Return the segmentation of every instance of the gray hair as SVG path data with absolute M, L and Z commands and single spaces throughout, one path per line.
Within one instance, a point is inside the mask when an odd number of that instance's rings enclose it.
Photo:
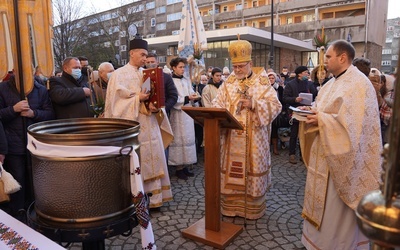
M 98 68 L 98 71 L 102 71 L 105 66 L 108 65 L 112 67 L 113 69 L 114 67 L 111 63 L 107 62 L 104 62 L 100 64 Z

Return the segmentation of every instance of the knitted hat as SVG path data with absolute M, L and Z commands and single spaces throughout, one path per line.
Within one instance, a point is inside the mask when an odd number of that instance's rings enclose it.
M 223 70 L 223 74 L 230 74 L 230 72 L 228 67 L 224 67 Z
M 309 69 L 305 66 L 298 66 L 295 70 L 295 74 L 298 75 L 305 71 L 306 71 Z
M 164 73 L 172 75 L 170 74 L 172 74 L 171 70 L 166 66 L 168 65 L 164 65 L 163 70 Z

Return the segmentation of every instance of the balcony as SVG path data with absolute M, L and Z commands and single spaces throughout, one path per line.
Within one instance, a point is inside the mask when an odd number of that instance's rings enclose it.
M 242 17 L 242 10 L 234 10 L 236 11 L 225 12 L 215 15 L 215 20 L 216 22 L 220 22 L 241 19 Z
M 270 16 L 271 10 L 271 6 L 269 5 L 265 5 L 261 6 L 252 8 L 247 8 L 243 10 L 243 14 L 245 19 L 250 17 L 265 16 Z

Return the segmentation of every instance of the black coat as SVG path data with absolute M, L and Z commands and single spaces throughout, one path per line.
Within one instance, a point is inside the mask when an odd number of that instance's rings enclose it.
M 317 94 L 316 88 L 315 88 L 313 83 L 307 80 L 305 81 L 301 81 L 300 79 L 296 78 L 291 81 L 287 83 L 284 89 L 283 94 L 283 101 L 285 105 L 293 106 L 294 107 L 301 106 L 302 104 L 295 102 L 295 100 L 299 95 L 299 93 L 309 93 L 313 94 L 313 99 L 314 101 Z
M 62 76 L 60 77 L 52 77 L 50 80 L 50 86 L 49 93 L 54 109 L 56 115 L 56 119 L 78 118 L 89 117 L 94 117 L 91 97 L 86 97 L 83 88 L 84 87 L 90 88 L 88 83 L 85 81 L 83 76 L 77 80 L 67 73 L 63 71 Z M 94 101 L 94 96 L 92 96 L 92 97 Z
M 178 97 L 178 92 L 172 78 L 169 74 L 163 73 L 164 78 L 164 82 L 165 100 L 165 107 L 167 114 L 169 114 L 172 107 L 176 104 Z
M 34 112 L 34 118 L 26 118 L 26 127 L 23 127 L 23 117 L 21 117 L 19 113 L 14 112 L 13 106 L 20 101 L 21 101 L 19 92 L 17 90 L 13 81 L 7 81 L 9 82 L 0 83 L 0 117 L 8 143 L 8 153 L 10 154 L 21 155 L 26 153 L 26 142 L 24 141 L 27 127 L 34 123 L 54 119 L 54 113 L 50 99 L 46 88 L 35 80 L 33 90 L 26 96 L 30 107 Z
M 4 130 L 2 123 L 1 121 L 0 123 L 0 155 L 6 155 L 8 152 L 8 145 Z

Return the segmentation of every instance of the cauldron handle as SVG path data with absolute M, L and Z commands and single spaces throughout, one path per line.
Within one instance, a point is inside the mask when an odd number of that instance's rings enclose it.
M 122 147 L 121 146 L 120 152 L 119 150 L 120 155 L 124 155 L 126 156 L 131 154 L 133 150 L 133 146 L 129 145 L 126 146 Z M 127 149 L 128 149 L 130 150 L 126 153 L 123 152 Z

